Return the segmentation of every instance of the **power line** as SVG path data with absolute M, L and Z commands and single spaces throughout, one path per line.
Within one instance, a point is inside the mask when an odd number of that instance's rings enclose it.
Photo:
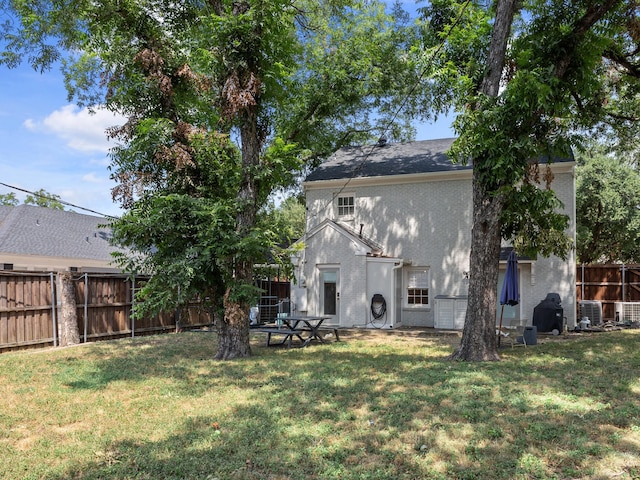
M 0 185 L 4 186 L 8 188 L 20 191 L 34 196 L 48 200 L 59 203 L 66 206 L 93 213 L 103 217 L 111 219 L 115 219 L 120 218 L 115 216 L 104 214 L 100 212 L 84 207 L 76 205 L 58 198 L 51 197 L 37 192 L 34 192 L 14 186 L 1 182 L 0 181 Z

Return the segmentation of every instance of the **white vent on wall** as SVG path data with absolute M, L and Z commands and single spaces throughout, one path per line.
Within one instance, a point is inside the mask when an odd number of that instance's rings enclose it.
M 614 304 L 616 319 L 617 321 L 626 323 L 633 322 L 640 322 L 640 302 L 615 302 Z
M 597 325 L 603 323 L 602 305 L 601 301 L 588 300 L 584 300 L 579 302 L 579 310 L 580 313 L 579 318 L 581 319 L 587 317 L 590 321 L 591 325 Z

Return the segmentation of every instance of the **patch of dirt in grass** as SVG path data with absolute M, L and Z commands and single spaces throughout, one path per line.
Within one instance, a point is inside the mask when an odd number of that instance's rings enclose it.
M 31 434 L 27 427 L 23 425 L 19 425 L 11 429 L 11 435 L 21 437 L 12 442 L 13 448 L 18 451 L 24 452 L 30 450 L 38 440 L 38 437 Z

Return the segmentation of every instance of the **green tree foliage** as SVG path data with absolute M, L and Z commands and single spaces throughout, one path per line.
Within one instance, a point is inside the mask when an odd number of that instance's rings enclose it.
M 577 172 L 577 251 L 579 263 L 640 263 L 640 175 L 635 167 L 627 161 L 613 155 L 607 155 L 600 149 L 592 149 L 580 156 Z
M 565 255 L 570 244 L 564 233 L 568 219 L 557 212 L 558 200 L 537 177 L 537 168 L 531 168 L 531 160 L 544 156 L 551 159 L 564 153 L 586 136 L 599 134 L 617 137 L 620 148 L 637 146 L 640 104 L 640 68 L 637 49 L 640 33 L 637 3 L 613 0 L 607 2 L 538 0 L 521 2 L 499 0 L 492 4 L 434 1 L 422 11 L 425 22 L 425 48 L 434 79 L 431 92 L 434 107 L 441 109 L 453 108 L 461 113 L 454 125 L 459 136 L 450 153 L 459 161 L 473 161 L 474 171 L 473 189 L 474 217 L 472 237 L 469 305 L 461 345 L 452 358 L 468 360 L 498 360 L 495 335 L 496 290 L 500 244 L 503 238 L 514 242 L 522 253 L 533 253 Z
M 113 177 L 118 183 L 113 195 L 127 211 L 113 226 L 115 239 L 138 255 L 120 259 L 127 268 L 155 274 L 142 295 L 151 310 L 178 304 L 197 292 L 225 313 L 218 325 L 218 359 L 250 355 L 247 312 L 257 293 L 253 286 L 253 265 L 266 257 L 269 247 L 282 239 L 264 219 L 264 205 L 273 190 L 291 185 L 304 165 L 318 161 L 341 146 L 377 139 L 389 122 L 395 122 L 387 136 L 408 139 L 412 132 L 407 123 L 393 112 L 416 74 L 408 56 L 398 53 L 407 49 L 414 37 L 402 22 L 385 14 L 385 3 L 353 0 L 213 0 L 202 2 L 86 0 L 17 2 L 0 0 L 20 18 L 21 25 L 4 24 L 7 47 L 0 61 L 11 66 L 26 57 L 35 68 L 47 68 L 67 50 L 77 54 L 62 60 L 70 96 L 82 105 L 105 104 L 107 108 L 128 115 L 128 123 L 109 132 L 121 144 L 111 152 Z
M 26 196 L 23 203 L 26 205 L 33 205 L 46 208 L 50 208 L 60 210 L 64 210 L 64 206 L 61 202 L 61 197 L 58 195 L 50 193 L 43 189 L 41 189 Z M 20 202 L 14 193 L 12 192 L 6 194 L 0 194 L 0 205 L 18 206 Z
M 15 193 L 11 192 L 7 194 L 0 194 L 0 205 L 2 205 L 15 206 L 19 204 L 19 201 L 16 196 Z
M 258 269 L 255 273 L 256 277 L 262 275 L 262 279 L 276 275 L 280 276 L 291 277 L 294 272 L 290 261 L 291 255 L 303 248 L 303 243 L 293 244 L 303 237 L 306 225 L 306 206 L 302 196 L 288 196 L 278 205 L 271 203 L 265 208 L 261 220 L 264 230 L 269 233 L 272 239 L 268 256 L 264 263 L 265 268 Z M 273 265 L 278 266 L 274 272 Z
M 231 270 L 225 263 L 233 253 L 232 245 L 242 242 L 235 236 L 234 221 L 235 206 L 233 200 L 239 181 L 237 170 L 239 151 L 223 136 L 202 135 L 199 141 L 206 143 L 184 168 L 174 169 L 172 163 L 168 163 L 164 172 L 165 182 L 156 184 L 153 190 L 140 196 L 112 226 L 116 242 L 129 247 L 131 251 L 116 254 L 119 263 L 126 271 L 152 275 L 141 291 L 135 314 L 139 316 L 184 307 L 190 300 L 200 299 L 204 307 L 212 309 L 216 317 L 224 315 L 222 302 L 225 286 L 230 280 Z
M 64 206 L 61 202 L 61 197 L 58 195 L 50 193 L 43 189 L 41 189 L 31 194 L 27 195 L 24 201 L 24 204 L 60 210 L 64 210 Z
M 283 247 L 287 247 L 298 240 L 304 235 L 306 224 L 306 206 L 303 198 L 296 196 L 288 196 L 278 205 L 270 205 L 267 209 L 266 221 L 271 224 L 278 237 L 277 243 Z

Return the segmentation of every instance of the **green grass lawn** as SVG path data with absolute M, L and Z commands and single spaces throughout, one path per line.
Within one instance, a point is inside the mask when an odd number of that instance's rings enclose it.
M 640 331 L 621 331 L 547 342 L 528 348 L 502 349 L 503 361 L 478 365 L 446 361 L 458 337 L 383 334 L 367 336 L 343 335 L 342 341 L 300 349 L 264 348 L 264 336 L 255 334 L 252 358 L 223 363 L 212 361 L 216 337 L 210 333 L 188 333 L 95 343 L 72 348 L 0 354 L 0 479 L 527 479 L 640 479 Z

